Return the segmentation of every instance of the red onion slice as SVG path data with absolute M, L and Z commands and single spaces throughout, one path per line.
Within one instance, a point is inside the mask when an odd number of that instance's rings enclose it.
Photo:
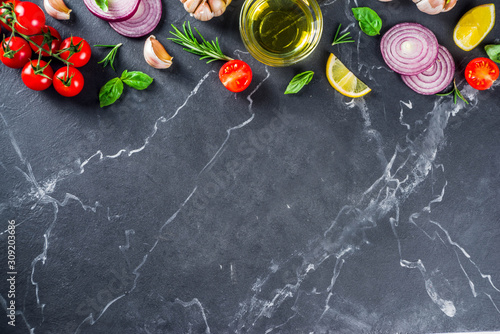
M 444 46 L 439 46 L 438 56 L 435 62 L 431 67 L 419 74 L 411 76 L 402 75 L 402 78 L 406 85 L 419 94 L 428 95 L 436 94 L 444 90 L 453 80 L 455 69 L 455 64 L 452 56 L 448 50 Z
M 381 43 L 381 49 L 382 55 L 387 65 L 395 72 L 406 75 L 415 75 L 420 73 L 428 68 L 435 62 L 438 52 L 438 42 L 434 33 L 427 28 L 419 24 L 413 23 L 402 23 L 396 25 L 386 32 L 382 38 Z
M 140 0 L 108 0 L 108 10 L 109 11 L 105 12 L 96 4 L 95 0 L 84 0 L 85 4 L 91 13 L 100 18 L 107 21 L 111 22 L 118 21 L 122 21 L 128 19 L 134 15 L 138 8 Z
M 109 22 L 110 26 L 117 32 L 122 35 L 128 37 L 142 37 L 154 30 L 160 21 L 162 13 L 162 4 L 161 0 L 141 0 L 138 8 L 135 14 L 130 18 L 124 21 L 116 22 Z

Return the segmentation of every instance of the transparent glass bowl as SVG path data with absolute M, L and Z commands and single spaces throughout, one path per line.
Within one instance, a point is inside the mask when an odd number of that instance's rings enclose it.
M 303 42 L 301 47 L 295 50 L 279 53 L 271 52 L 259 44 L 258 40 L 252 32 L 248 13 L 255 9 L 251 8 L 259 3 L 280 0 L 246 0 L 240 12 L 239 26 L 241 37 L 246 48 L 254 58 L 263 63 L 270 66 L 279 67 L 288 66 L 296 63 L 304 59 L 314 51 L 320 40 L 323 28 L 323 17 L 319 5 L 316 0 L 281 0 L 299 3 L 303 10 L 308 11 L 307 15 L 311 18 L 307 24 L 309 33 Z

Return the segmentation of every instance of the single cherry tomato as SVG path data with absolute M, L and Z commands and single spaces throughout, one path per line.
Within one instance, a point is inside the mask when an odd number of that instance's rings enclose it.
M 84 86 L 84 78 L 80 71 L 72 66 L 66 66 L 56 71 L 53 78 L 53 84 L 56 91 L 61 95 L 67 97 L 71 97 L 76 95 L 80 93 Z
M 50 26 L 44 25 L 42 29 L 41 33 L 33 36 L 31 36 L 30 46 L 33 51 L 38 54 L 40 51 L 38 47 L 35 44 L 42 47 L 44 51 L 42 51 L 42 56 L 46 57 L 57 52 L 59 49 L 62 39 L 60 35 L 56 29 Z
M 91 48 L 88 42 L 82 38 L 78 37 L 69 37 L 62 41 L 60 47 L 60 51 L 64 51 L 60 55 L 60 57 L 71 62 L 74 67 L 80 67 L 85 65 L 90 60 L 91 54 Z
M 27 35 L 32 35 L 37 34 L 41 32 L 42 28 L 45 24 L 46 19 L 44 13 L 40 7 L 34 3 L 26 1 L 22 1 L 16 3 L 14 10 L 16 15 L 17 23 L 15 23 L 14 28 L 20 33 Z
M 474 88 L 478 90 L 485 90 L 491 87 L 493 83 L 499 76 L 499 67 L 491 59 L 482 57 L 480 58 L 476 58 L 469 62 L 465 70 L 465 77 L 467 82 Z
M 21 74 L 22 80 L 27 87 L 33 90 L 39 91 L 47 89 L 51 86 L 54 72 L 48 63 L 42 60 L 30 60 L 24 67 Z
M 233 92 L 240 92 L 246 89 L 250 85 L 252 78 L 252 72 L 250 66 L 246 63 L 240 60 L 232 60 L 225 63 L 221 68 L 219 72 L 219 78 L 223 85 L 229 90 Z
M 29 60 L 32 54 L 32 52 L 27 41 L 20 37 L 15 36 L 6 38 L 4 42 L 1 43 L 0 52 L 0 60 L 7 66 L 11 68 L 22 68 Z
M 5 1 L 0 1 L 0 6 L 7 6 L 12 3 L 12 7 L 15 7 L 16 1 L 14 0 L 3 0 Z M 11 31 L 12 31 L 11 27 L 7 24 L 6 24 L 1 21 L 0 20 L 0 25 L 10 32 Z M 0 16 L 4 15 L 5 12 L 7 12 L 7 9 L 3 8 L 0 8 Z M 8 20 L 10 22 L 11 20 L 7 18 L 7 22 Z

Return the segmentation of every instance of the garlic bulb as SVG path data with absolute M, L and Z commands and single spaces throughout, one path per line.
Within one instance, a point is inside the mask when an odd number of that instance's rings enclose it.
M 44 7 L 46 12 L 51 16 L 59 20 L 69 20 L 70 18 L 70 14 L 72 10 L 68 8 L 65 4 L 63 0 L 44 0 Z
M 172 61 L 173 57 L 171 57 L 160 42 L 156 38 L 153 34 L 146 39 L 144 47 L 144 57 L 147 63 L 151 66 L 157 69 L 163 69 L 168 68 L 172 65 Z
M 413 0 L 419 10 L 430 15 L 434 15 L 451 10 L 456 4 L 457 0 Z M 385 2 L 390 0 L 378 0 Z
M 226 8 L 231 2 L 231 0 L 180 0 L 184 5 L 185 10 L 197 19 L 203 21 L 207 21 L 214 17 L 220 16 L 225 12 Z

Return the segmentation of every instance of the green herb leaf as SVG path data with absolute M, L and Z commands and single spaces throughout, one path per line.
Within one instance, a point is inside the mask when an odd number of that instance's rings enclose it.
M 306 85 L 311 81 L 314 74 L 314 72 L 312 71 L 305 71 L 294 76 L 288 85 L 284 94 L 294 94 L 298 92 Z
M 340 37 L 338 36 L 341 29 L 341 24 L 339 24 L 339 25 L 333 40 L 332 45 L 340 44 L 345 43 L 356 42 L 349 36 L 351 32 L 347 32 L 340 36 Z
M 113 104 L 122 94 L 124 86 L 122 80 L 119 78 L 113 78 L 104 85 L 100 90 L 99 95 L 100 107 L 104 107 Z
M 487 45 L 485 46 L 485 50 L 490 59 L 494 61 L 495 62 L 500 63 L 500 44 L 496 44 L 498 45 Z
M 440 96 L 448 96 L 452 94 L 453 94 L 453 99 L 455 105 L 457 102 L 457 98 L 460 98 L 464 103 L 469 104 L 469 103 L 466 98 L 462 95 L 458 88 L 457 89 L 455 78 L 453 81 L 453 90 L 447 93 L 439 93 L 435 95 Z
M 138 90 L 143 90 L 147 88 L 153 81 L 153 78 L 144 73 L 139 71 L 135 71 L 129 72 L 126 70 L 122 73 L 121 78 L 121 80 L 130 87 L 131 87 Z
M 218 39 L 210 42 L 205 40 L 205 39 L 195 27 L 195 30 L 203 42 L 200 43 L 194 35 L 189 22 L 187 22 L 187 26 L 185 21 L 182 26 L 184 31 L 182 32 L 172 24 L 173 29 L 176 31 L 172 32 L 172 31 L 169 32 L 177 38 L 167 38 L 184 47 L 184 50 L 197 55 L 200 56 L 200 59 L 208 59 L 207 63 L 217 60 L 222 60 L 229 61 L 234 59 L 225 55 L 222 51 L 219 45 Z
M 109 52 L 105 58 L 98 62 L 99 64 L 103 63 L 103 67 L 105 67 L 109 64 L 112 68 L 114 70 L 115 70 L 114 65 L 114 61 L 119 47 L 122 46 L 122 43 L 120 43 L 116 45 L 93 45 L 96 47 L 110 47 L 112 48 Z
M 100 8 L 105 12 L 109 11 L 108 10 L 108 0 L 95 0 L 96 3 L 99 7 Z
M 368 35 L 371 36 L 379 35 L 382 25 L 382 21 L 378 14 L 369 7 L 359 7 L 355 8 L 351 8 L 355 18 L 359 21 L 359 25 L 362 31 Z

